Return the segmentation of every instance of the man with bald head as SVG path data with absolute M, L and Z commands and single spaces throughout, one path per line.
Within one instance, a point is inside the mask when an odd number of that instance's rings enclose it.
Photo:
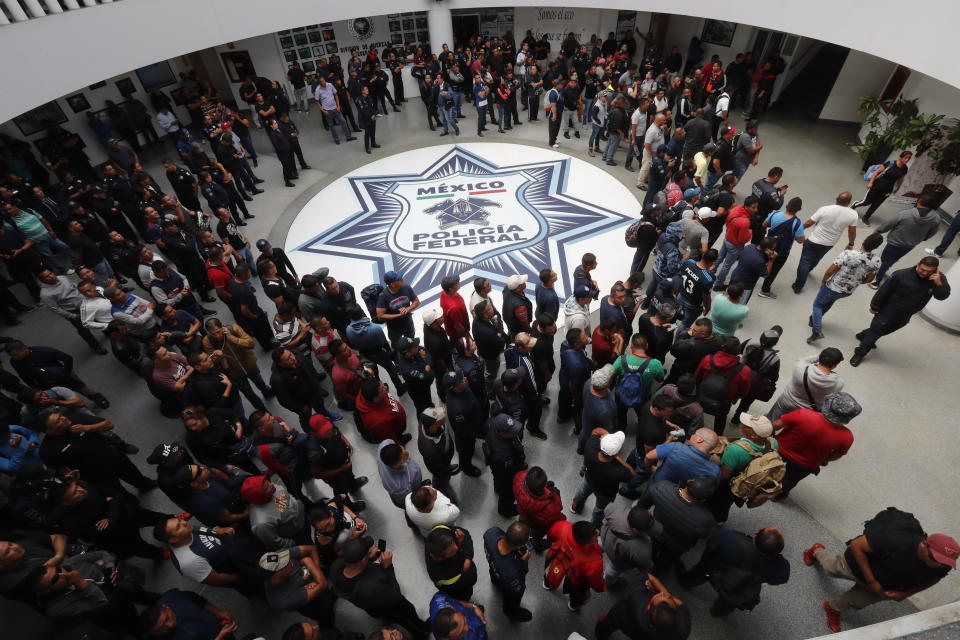
M 719 482 L 721 474 L 720 467 L 710 459 L 710 453 L 718 443 L 718 435 L 713 430 L 704 427 L 697 430 L 685 443 L 673 441 L 659 445 L 645 455 L 645 461 L 648 466 L 658 465 L 653 481 L 658 482 L 667 481 L 681 485 L 688 480 L 703 476 L 711 477 Z M 651 503 L 644 500 L 643 495 L 638 503 L 646 508 L 650 507 Z
M 857 222 L 859 218 L 857 212 L 849 206 L 852 200 L 852 194 L 846 190 L 837 196 L 835 204 L 822 206 L 803 224 L 805 229 L 813 227 L 812 232 L 807 232 L 798 266 L 796 279 L 792 286 L 794 293 L 799 294 L 804 288 L 808 275 L 839 240 L 846 228 L 848 240 L 847 251 L 855 247 Z

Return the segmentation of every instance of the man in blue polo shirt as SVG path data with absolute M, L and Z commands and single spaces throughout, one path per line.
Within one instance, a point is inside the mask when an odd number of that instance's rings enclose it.
M 718 465 L 710 459 L 709 453 L 718 444 L 718 436 L 712 429 L 702 428 L 696 431 L 687 443 L 673 442 L 659 445 L 645 456 L 645 462 L 649 465 L 659 464 L 652 481 L 657 482 L 667 481 L 677 484 L 681 484 L 692 478 L 707 476 L 714 478 L 719 482 L 721 473 Z M 648 509 L 652 503 L 647 492 L 637 503 Z
M 435 640 L 488 640 L 484 610 L 477 604 L 457 600 L 442 592 L 437 592 L 430 601 L 430 624 Z

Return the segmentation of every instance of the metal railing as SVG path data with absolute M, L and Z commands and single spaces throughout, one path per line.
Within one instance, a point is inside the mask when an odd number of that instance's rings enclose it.
M 21 22 L 78 9 L 117 2 L 121 0 L 0 0 L 0 25 L 6 25 Z

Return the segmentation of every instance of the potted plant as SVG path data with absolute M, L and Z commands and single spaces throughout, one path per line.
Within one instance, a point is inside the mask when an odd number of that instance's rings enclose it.
M 864 116 L 864 123 L 871 129 L 857 149 L 864 161 L 862 170 L 866 171 L 868 167 L 885 161 L 893 151 L 911 148 L 920 142 L 925 132 L 944 117 L 940 115 L 929 115 L 920 113 L 917 99 L 906 100 L 901 96 L 886 109 L 882 101 L 875 95 L 867 95 L 860 98 L 858 109 L 859 113 Z
M 931 168 L 938 174 L 933 183 L 924 186 L 923 193 L 932 196 L 931 206 L 937 209 L 953 192 L 946 185 L 947 180 L 960 174 L 960 121 L 949 127 L 940 126 L 941 139 L 929 151 Z

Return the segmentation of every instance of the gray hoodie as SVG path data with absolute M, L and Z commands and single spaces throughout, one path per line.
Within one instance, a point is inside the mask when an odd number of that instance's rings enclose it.
M 650 536 L 638 536 L 630 527 L 628 523 L 629 508 L 622 504 L 610 503 L 604 510 L 604 515 L 600 537 L 600 543 L 604 553 L 618 571 L 624 571 L 635 568 L 644 571 L 651 570 L 653 566 L 652 551 L 652 542 Z M 649 533 L 656 535 L 661 525 L 654 523 L 654 529 Z
M 575 298 L 572 294 L 564 303 L 564 309 L 565 325 L 567 330 L 577 328 L 583 330 L 588 336 L 592 335 L 589 308 L 580 306 Z
M 63 275 L 57 277 L 57 283 L 52 285 L 40 282 L 40 299 L 53 312 L 69 320 L 74 319 L 80 311 L 82 297 L 73 282 Z
M 934 236 L 939 229 L 940 221 L 939 217 L 934 210 L 915 207 L 900 212 L 895 216 L 876 229 L 878 233 L 890 232 L 886 241 L 891 245 L 910 249 Z

